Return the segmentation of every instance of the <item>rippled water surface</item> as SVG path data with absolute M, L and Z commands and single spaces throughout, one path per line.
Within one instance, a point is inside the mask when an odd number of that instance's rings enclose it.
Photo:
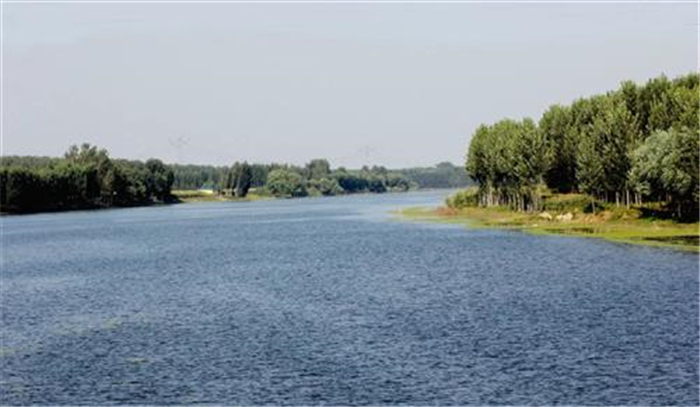
M 698 255 L 577 238 L 545 236 L 393 220 L 391 211 L 403 206 L 437 205 L 445 194 L 433 192 L 243 203 L 206 203 L 159 207 L 7 217 L 2 218 L 0 362 L 0 404 L 223 404 L 346 405 L 371 404 L 448 405 L 485 404 L 698 405 Z

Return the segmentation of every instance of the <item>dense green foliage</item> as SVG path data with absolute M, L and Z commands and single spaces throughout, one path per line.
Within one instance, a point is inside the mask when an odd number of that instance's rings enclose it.
M 267 191 L 271 194 L 280 196 L 333 195 L 357 193 L 381 193 L 391 191 L 401 192 L 414 188 L 450 188 L 470 186 L 470 180 L 463 168 L 444 162 L 432 167 L 414 168 L 390 170 L 380 166 L 367 167 L 357 170 L 350 170 L 343 168 L 332 169 L 330 163 L 324 159 L 315 159 L 303 166 L 276 164 L 258 164 L 236 163 L 230 167 L 199 166 L 193 165 L 172 165 L 175 176 L 174 189 L 212 189 L 222 194 L 238 197 L 246 197 L 247 189 L 238 187 L 240 180 L 240 168 L 246 168 L 246 174 L 243 178 L 247 184 L 249 168 L 250 182 L 247 188 L 257 188 L 259 192 Z M 273 178 L 275 185 L 270 189 L 269 182 L 269 175 L 276 170 L 295 173 L 301 177 L 301 186 L 296 185 L 296 177 L 281 177 L 282 172 L 277 172 Z M 280 188 L 281 179 L 295 182 L 288 188 Z M 289 190 L 297 190 L 293 195 Z
M 324 159 L 314 159 L 309 162 L 305 167 L 302 175 L 307 179 L 320 179 L 329 178 L 331 171 L 330 165 L 328 161 Z
M 434 167 L 391 170 L 380 166 L 366 167 L 356 170 L 341 168 L 333 169 L 326 159 L 315 159 L 303 166 L 276 164 L 252 164 L 236 162 L 232 166 L 180 165 L 166 165 L 157 159 L 144 162 L 110 159 L 106 151 L 87 144 L 71 147 L 63 158 L 3 156 L 0 168 L 2 203 L 3 212 L 31 212 L 80 208 L 141 205 L 170 199 L 171 190 L 209 190 L 221 196 L 245 198 L 254 187 L 256 195 L 271 195 L 281 197 L 324 196 L 358 193 L 400 192 L 419 187 L 428 188 L 467 186 L 469 182 L 464 170 L 449 163 L 441 163 Z
M 447 162 L 440 163 L 433 167 L 422 167 L 392 170 L 376 166 L 371 168 L 365 167 L 359 170 L 347 170 L 343 168 L 332 170 L 329 162 L 324 159 L 314 159 L 302 167 L 279 164 L 249 164 L 251 175 L 250 188 L 264 188 L 270 172 L 276 169 L 286 169 L 296 172 L 309 183 L 311 194 L 334 195 L 345 193 L 368 192 L 401 191 L 413 188 L 455 188 L 469 186 L 471 181 L 463 168 Z M 219 191 L 225 194 L 235 195 L 235 178 L 232 173 L 234 167 L 225 167 L 173 164 L 172 167 L 175 177 L 173 189 L 184 190 L 204 189 Z
M 224 189 L 231 188 L 231 183 L 229 177 L 232 168 L 225 166 L 195 165 L 191 165 L 171 164 L 175 179 L 172 189 L 181 190 L 190 190 L 201 189 L 214 190 L 218 191 Z M 250 188 L 257 188 L 265 185 L 269 171 L 279 166 L 274 164 L 269 165 L 265 164 L 247 164 L 250 168 Z
M 308 192 L 301 176 L 298 172 L 286 169 L 275 169 L 268 174 L 267 187 L 271 194 L 280 197 L 300 197 L 308 195 Z
M 83 208 L 139 205 L 169 199 L 174 176 L 171 170 L 158 159 L 150 159 L 145 162 L 110 159 L 106 150 L 85 144 L 80 147 L 72 146 L 63 158 L 3 157 L 0 163 L 0 209 L 4 212 L 31 212 Z
M 472 136 L 467 156 L 466 171 L 479 185 L 478 202 L 482 205 L 506 205 L 519 210 L 539 210 L 542 192 L 547 188 L 561 192 L 581 191 L 600 201 L 628 205 L 650 200 L 658 202 L 675 212 L 677 217 L 697 218 L 698 202 L 698 142 L 700 138 L 698 74 L 690 74 L 671 81 L 662 75 L 640 86 L 628 81 L 623 83 L 618 90 L 577 100 L 569 106 L 554 105 L 544 112 L 537 126 L 530 118 L 520 121 L 502 120 L 492 125 L 481 125 Z
M 265 187 L 272 195 L 285 197 L 329 195 L 360 193 L 382 193 L 390 191 L 401 192 L 409 190 L 413 185 L 409 180 L 397 171 L 390 171 L 383 167 L 364 167 L 359 170 L 348 170 L 342 167 L 335 170 L 331 170 L 329 163 L 322 159 L 315 159 L 303 167 L 287 166 L 279 166 L 270 171 Z
M 700 136 L 684 127 L 684 130 L 656 131 L 638 148 L 632 152 L 632 168 L 629 175 L 630 185 L 632 185 L 637 196 L 644 196 L 657 201 L 667 202 L 670 207 L 674 208 L 678 217 L 689 216 L 695 211 L 700 197 L 698 164 L 700 147 Z
M 247 162 L 241 163 L 236 162 L 227 173 L 225 184 L 223 187 L 223 191 L 229 191 L 230 194 L 238 198 L 245 198 L 252 184 L 252 171 L 251 167 Z
M 210 189 L 213 190 L 218 188 L 228 171 L 228 167 L 221 167 L 206 165 L 189 165 L 171 164 L 170 166 L 174 174 L 174 180 L 173 189 L 178 190 Z

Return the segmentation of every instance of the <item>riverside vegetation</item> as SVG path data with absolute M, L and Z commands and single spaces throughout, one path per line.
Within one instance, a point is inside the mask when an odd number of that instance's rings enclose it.
M 421 167 L 393 170 L 380 166 L 365 166 L 360 169 L 332 168 L 327 159 L 315 159 L 302 166 L 283 164 L 252 164 L 236 162 L 231 167 L 223 166 L 171 165 L 175 175 L 174 189 L 180 198 L 198 200 L 255 199 L 270 197 L 286 197 L 327 196 L 358 193 L 404 192 L 412 189 L 464 187 L 472 183 L 464 170 L 447 162 L 440 163 L 433 167 Z
M 406 215 L 438 217 L 480 225 L 521 228 L 538 233 L 556 233 L 600 237 L 618 241 L 698 249 L 699 168 L 698 164 L 700 147 L 698 74 L 694 73 L 671 80 L 662 75 L 641 86 L 629 81 L 623 82 L 618 90 L 577 100 L 569 106 L 554 105 L 544 112 L 538 123 L 528 117 L 520 121 L 505 119 L 491 125 L 481 125 L 472 136 L 467 153 L 466 170 L 479 187 L 457 193 L 447 200 L 447 207 L 435 212 L 416 210 L 407 211 Z
M 473 228 L 502 228 L 522 231 L 535 234 L 554 234 L 598 238 L 616 242 L 675 248 L 680 250 L 699 251 L 698 222 L 682 222 L 662 216 L 663 212 L 652 215 L 655 204 L 646 204 L 640 207 L 633 204 L 630 208 L 600 202 L 595 214 L 591 210 L 590 197 L 583 194 L 571 193 L 567 194 L 547 193 L 542 196 L 542 212 L 522 211 L 515 211 L 505 206 L 481 206 L 472 203 L 478 198 L 478 192 L 473 189 L 459 192 L 448 198 L 445 207 L 435 209 L 418 207 L 401 210 L 401 216 L 413 219 L 468 225 Z M 465 204 L 464 200 L 473 202 Z
M 133 206 L 172 201 L 171 188 L 174 178 L 172 170 L 159 159 L 150 159 L 145 162 L 110 158 L 107 151 L 84 143 L 81 147 L 72 146 L 62 158 L 36 157 L 2 157 L 0 164 L 0 209 L 4 212 L 21 213 L 76 209 L 101 208 L 119 206 Z
M 237 162 L 230 166 L 167 165 L 156 159 L 150 159 L 145 162 L 111 159 L 107 151 L 85 143 L 81 147 L 72 146 L 62 158 L 9 156 L 0 158 L 0 211 L 11 213 L 27 213 L 60 210 L 117 207 L 179 202 L 237 200 L 251 200 L 269 198 L 289 198 L 309 196 L 325 196 L 358 193 L 402 192 L 417 188 L 459 187 L 469 185 L 469 179 L 463 169 L 448 163 L 441 163 L 434 167 L 391 170 L 380 166 L 366 167 L 356 170 L 342 168 L 332 169 L 326 159 L 314 159 L 304 166 L 280 164 L 252 164 Z

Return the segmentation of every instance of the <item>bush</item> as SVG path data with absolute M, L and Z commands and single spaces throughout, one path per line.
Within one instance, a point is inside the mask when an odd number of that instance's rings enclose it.
M 458 209 L 466 207 L 473 207 L 478 206 L 479 202 L 478 191 L 474 188 L 470 188 L 472 189 L 463 190 L 456 193 L 448 197 L 446 201 L 446 205 L 450 208 L 454 209 Z
M 344 192 L 343 188 L 341 187 L 336 179 L 322 178 L 320 179 L 312 179 L 308 181 L 310 195 L 317 195 L 330 196 L 339 195 Z
M 269 192 L 273 195 L 279 197 L 300 197 L 309 195 L 305 186 L 301 175 L 293 171 L 282 169 L 276 169 L 269 173 L 266 186 Z

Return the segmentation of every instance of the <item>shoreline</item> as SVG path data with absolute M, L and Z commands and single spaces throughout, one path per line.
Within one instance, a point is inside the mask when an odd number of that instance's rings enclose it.
M 432 208 L 420 207 L 412 207 L 396 211 L 400 217 L 409 220 L 457 224 L 476 229 L 499 229 L 520 231 L 536 235 L 555 235 L 601 239 L 613 242 L 667 248 L 696 253 L 700 252 L 700 236 L 698 223 L 680 223 L 668 220 L 638 218 L 630 219 L 605 219 L 592 221 L 591 218 L 575 218 L 569 221 L 546 220 L 536 214 L 516 212 L 503 208 L 492 208 L 470 207 L 458 209 L 443 207 Z
M 350 196 L 359 196 L 401 194 L 412 192 L 449 191 L 454 189 L 430 188 L 425 189 L 417 189 L 406 191 L 389 191 L 381 193 L 369 192 L 362 192 L 332 195 L 312 195 L 301 197 L 280 197 L 252 192 L 248 194 L 245 198 L 239 198 L 213 193 L 194 190 L 173 190 L 170 199 L 165 201 L 157 201 L 125 206 L 98 206 L 100 205 L 57 208 L 34 211 L 15 212 L 15 211 L 0 211 L 0 217 L 10 217 L 42 214 L 61 213 L 81 211 L 97 211 L 166 206 L 196 203 L 204 203 L 223 202 L 238 203 L 264 201 L 298 199 L 343 197 Z
M 131 205 L 115 205 L 111 206 L 97 205 L 82 206 L 68 207 L 45 209 L 33 211 L 0 211 L 0 217 L 7 217 L 22 216 L 44 214 L 48 214 L 63 213 L 85 211 L 99 211 L 125 209 L 151 207 L 167 206 L 180 204 L 186 202 L 175 200 L 169 201 L 157 201 Z
M 271 199 L 275 199 L 274 197 L 270 196 L 259 195 L 253 192 L 248 193 L 246 197 L 242 198 L 238 198 L 226 195 L 221 195 L 216 193 L 197 190 L 174 190 L 170 193 L 177 199 L 176 203 L 181 204 L 201 202 L 245 202 Z

